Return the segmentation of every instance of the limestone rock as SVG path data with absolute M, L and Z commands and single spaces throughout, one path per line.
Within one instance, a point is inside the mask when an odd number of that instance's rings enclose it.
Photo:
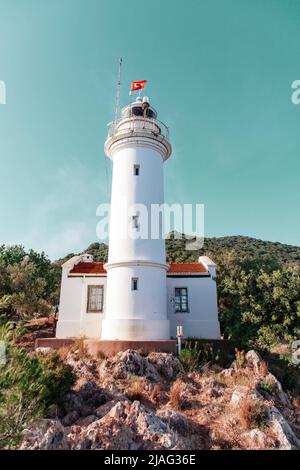
M 285 450 L 300 449 L 300 441 L 295 434 L 291 427 L 276 407 L 268 407 L 269 426 L 272 431 L 276 436 L 278 440 L 280 450 Z
M 94 409 L 104 404 L 107 400 L 106 396 L 99 387 L 94 381 L 90 381 L 81 386 L 78 391 L 73 391 L 67 394 L 64 401 L 64 407 L 67 414 L 73 411 L 77 411 L 80 416 L 85 417 L 94 413 Z
M 252 368 L 254 373 L 257 374 L 259 374 L 263 361 L 259 354 L 255 351 L 253 350 L 249 350 L 251 351 L 248 351 L 245 357 L 247 363 L 247 367 L 248 366 Z
M 278 380 L 273 374 L 269 372 L 264 379 L 265 380 L 263 381 L 272 386 L 273 389 L 276 396 L 283 406 L 290 408 L 292 408 L 291 402 L 290 401 L 286 393 L 284 392 L 281 384 Z
M 95 415 L 92 414 L 82 418 L 80 418 L 75 422 L 76 426 L 86 427 L 88 426 L 95 421 L 97 421 L 99 418 Z
M 82 379 L 85 382 L 94 381 L 97 373 L 97 367 L 96 362 L 92 359 L 88 357 L 78 357 L 78 354 L 73 352 L 69 352 L 66 358 L 66 362 L 71 366 L 78 380 Z
M 98 418 L 102 418 L 104 416 L 115 406 L 118 401 L 119 400 L 114 399 L 114 400 L 107 401 L 106 403 L 98 407 L 95 411 L 95 413 Z
M 144 357 L 140 355 L 138 351 L 132 350 L 128 350 L 123 352 L 120 352 L 115 356 L 104 361 L 100 366 L 99 371 L 101 376 L 111 374 L 114 379 L 123 379 L 129 375 L 145 376 L 145 377 L 155 381 L 159 380 L 159 375 L 156 370 L 154 366 Z
M 86 383 L 79 389 L 78 393 L 83 403 L 87 406 L 93 407 L 94 408 L 102 405 L 106 403 L 107 399 L 105 395 L 99 387 L 94 381 L 90 381 Z
M 39 347 L 35 349 L 35 353 L 47 354 L 48 353 L 54 350 L 50 347 Z
M 73 410 L 66 414 L 61 421 L 63 425 L 64 426 L 68 426 L 72 425 L 78 420 L 80 415 L 79 414 L 77 410 Z
M 161 419 L 173 429 L 178 432 L 183 434 L 191 431 L 191 425 L 189 421 L 183 414 L 176 411 L 170 408 L 166 408 L 168 409 L 163 409 L 158 411 L 156 415 Z
M 231 377 L 234 375 L 235 371 L 233 367 L 230 367 L 230 368 L 222 370 L 219 374 L 219 375 L 222 379 L 223 376 L 224 378 Z
M 253 444 L 259 448 L 265 448 L 268 444 L 268 440 L 269 442 L 268 436 L 261 430 L 256 428 L 244 433 L 243 433 L 242 437 L 247 440 L 250 440 Z
M 66 413 L 72 412 L 73 411 L 77 411 L 80 415 L 82 408 L 83 404 L 82 399 L 77 393 L 72 391 L 72 392 L 67 393 L 64 400 L 64 406 Z
M 93 450 L 97 449 L 106 450 L 135 450 L 139 448 L 134 432 L 128 427 L 118 420 L 112 417 L 105 417 L 100 420 L 98 420 L 91 424 L 81 432 L 74 444 L 75 444 L 73 448 L 79 450 L 86 450 L 88 449 Z
M 148 355 L 147 359 L 149 363 L 153 365 L 158 373 L 166 378 L 170 380 L 175 377 L 177 373 L 181 370 L 181 364 L 178 358 L 171 354 L 159 352 L 153 352 Z
M 234 407 L 238 407 L 245 398 L 249 392 L 249 388 L 245 386 L 236 386 L 233 391 L 230 402 L 230 406 Z
M 30 428 L 23 431 L 23 441 L 20 448 L 22 450 L 66 450 L 70 448 L 70 443 L 66 435 L 64 428 L 60 422 L 57 420 L 42 419 L 35 422 Z

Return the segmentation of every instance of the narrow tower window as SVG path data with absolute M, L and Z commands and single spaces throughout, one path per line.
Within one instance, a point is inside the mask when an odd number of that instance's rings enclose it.
M 136 165 L 138 164 L 134 165 L 134 176 L 138 176 L 140 172 L 140 165 Z
M 138 214 L 133 216 L 132 217 L 133 227 L 136 229 L 140 228 L 139 227 L 139 216 Z
M 131 289 L 135 291 L 138 290 L 138 278 L 132 278 L 131 283 Z

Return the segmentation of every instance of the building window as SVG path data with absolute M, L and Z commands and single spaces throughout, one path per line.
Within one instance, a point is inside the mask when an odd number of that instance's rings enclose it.
M 93 313 L 102 312 L 103 310 L 103 286 L 99 286 L 91 285 L 88 288 L 87 309 L 87 313 Z
M 140 165 L 136 164 L 134 166 L 134 176 L 138 176 L 140 172 Z
M 138 278 L 132 278 L 131 283 L 131 290 L 135 291 L 138 290 Z
M 180 312 L 184 313 L 188 312 L 188 294 L 186 286 L 185 288 L 181 287 L 179 288 L 175 288 L 175 312 Z

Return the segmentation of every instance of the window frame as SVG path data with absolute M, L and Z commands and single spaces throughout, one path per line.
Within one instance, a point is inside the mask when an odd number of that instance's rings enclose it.
M 138 290 L 139 278 L 137 277 L 132 277 L 131 280 L 131 290 L 134 291 L 138 291 L 139 289 Z M 136 288 L 134 288 L 135 284 L 136 282 Z
M 140 214 L 139 213 L 132 216 L 132 221 L 133 227 L 135 230 L 139 230 L 140 227 L 139 222 L 139 216 Z
M 86 313 L 103 313 L 104 301 L 104 285 L 100 285 L 98 284 L 96 285 L 88 285 L 87 288 L 87 304 Z M 93 288 L 100 289 L 102 290 L 101 305 L 101 309 L 92 309 L 90 308 L 91 300 L 91 292 Z
M 188 313 L 190 312 L 189 307 L 189 298 L 188 287 L 186 286 L 177 286 L 175 287 L 174 288 L 174 308 L 175 314 L 182 313 Z M 180 310 L 177 310 L 176 307 L 176 297 L 178 297 L 176 294 L 176 290 L 179 289 L 185 289 L 186 291 L 186 309 L 183 310 L 182 307 L 182 296 L 180 293 Z
M 138 164 L 134 164 L 134 170 L 133 172 L 134 176 L 139 176 L 140 174 L 140 165 Z

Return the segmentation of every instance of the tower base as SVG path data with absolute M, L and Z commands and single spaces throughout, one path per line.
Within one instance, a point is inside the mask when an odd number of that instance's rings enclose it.
M 148 341 L 155 340 L 153 341 L 170 340 L 170 321 L 161 319 L 154 320 L 117 318 L 105 318 L 102 322 L 102 326 L 101 339 L 105 340 L 120 341 Z
M 176 340 L 145 340 L 141 341 L 135 340 L 98 340 L 90 339 L 88 340 L 84 340 L 84 348 L 86 352 L 94 358 L 114 356 L 119 352 L 128 350 L 129 349 L 137 350 L 143 354 L 148 354 L 152 352 L 162 352 L 176 354 Z

